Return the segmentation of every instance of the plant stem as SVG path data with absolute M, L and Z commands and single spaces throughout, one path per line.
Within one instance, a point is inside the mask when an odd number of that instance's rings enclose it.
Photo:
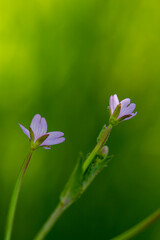
M 34 239 L 35 240 L 40 240 L 44 239 L 44 238 L 55 224 L 58 219 L 65 210 L 66 209 L 68 205 L 66 207 L 64 204 L 60 203 L 56 208 L 54 211 L 43 226 L 39 232 Z
M 83 171 L 84 173 L 96 155 L 101 149 L 105 143 L 108 139 L 110 133 L 112 129 L 112 125 L 110 123 L 109 125 L 105 130 L 103 134 L 103 135 L 100 140 L 90 154 L 86 160 L 83 165 Z
M 31 150 L 30 152 L 26 157 L 23 163 L 17 179 L 13 192 L 11 198 L 8 214 L 6 228 L 5 236 L 4 240 L 9 240 L 11 239 L 11 235 L 13 226 L 13 224 L 15 213 L 17 203 L 20 190 L 22 183 L 23 178 L 29 163 L 33 152 Z
M 41 229 L 34 239 L 35 240 L 40 240 L 44 239 L 44 238 L 54 225 L 60 216 L 61 216 L 65 209 L 69 207 L 74 202 L 67 203 L 65 206 L 64 204 L 60 202 L 56 209 L 53 212 Z M 99 141 L 86 160 L 83 165 L 83 173 L 85 172 L 88 167 L 95 157 L 96 155 L 101 149 L 105 143 L 108 139 L 110 133 L 112 129 L 112 125 L 111 124 L 104 130 L 103 128 L 103 133 Z
M 160 209 L 159 209 L 156 211 L 148 217 L 143 220 L 139 223 L 134 226 L 125 232 L 116 237 L 110 240 L 128 240 L 132 238 L 145 229 L 153 223 L 160 218 Z

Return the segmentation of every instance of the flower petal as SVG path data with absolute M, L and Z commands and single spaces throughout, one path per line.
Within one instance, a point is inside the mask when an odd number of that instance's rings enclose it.
M 114 96 L 111 95 L 109 103 L 111 112 L 111 117 L 115 109 L 119 103 L 119 100 L 116 94 L 112 95 Z
M 41 118 L 40 122 L 39 123 L 39 134 L 42 135 L 46 134 L 47 130 L 47 123 L 45 118 Z
M 128 120 L 134 117 L 137 113 L 136 111 L 136 113 L 132 113 L 130 117 L 126 118 L 123 120 L 122 121 Z
M 127 115 L 132 114 L 132 113 L 134 110 L 136 106 L 137 105 L 133 103 L 132 102 L 129 106 L 124 109 L 123 114 L 121 113 L 119 117 L 124 116 L 122 115 Z
M 38 134 L 39 122 L 41 118 L 42 117 L 38 114 L 36 114 L 33 118 L 31 122 L 30 128 L 31 128 L 34 134 L 36 140 L 38 137 L 36 136 L 38 136 L 37 132 Z
M 127 114 L 128 114 L 132 113 L 135 109 L 136 108 L 136 104 L 135 103 L 131 103 L 127 108 Z
M 49 134 L 48 138 L 56 138 L 60 137 L 64 135 L 64 133 L 59 131 L 52 131 L 54 132 L 50 132 L 46 133 Z
M 34 141 L 35 141 L 40 137 L 45 134 L 46 134 L 47 130 L 47 123 L 45 119 L 46 118 L 40 118 L 42 117 L 38 114 L 36 114 L 33 118 L 30 126 L 33 132 L 35 137 Z
M 127 107 L 130 103 L 130 99 L 128 98 L 125 99 L 120 102 L 121 104 L 121 110 L 119 116 L 119 118 L 125 115 L 126 115 L 126 111 Z
M 131 100 L 129 99 L 131 98 L 127 98 L 125 99 L 120 102 L 121 104 L 121 109 L 125 108 L 129 105 Z
M 49 135 L 48 138 L 39 146 L 48 146 L 57 144 L 61 143 L 65 141 L 65 138 L 64 137 L 56 138 L 49 138 Z
M 113 113 L 113 96 L 112 95 L 110 96 L 109 105 L 111 113 L 111 117 Z
M 45 147 L 42 148 L 46 149 L 51 149 L 51 147 L 49 146 Z
M 136 104 L 132 103 L 128 106 L 128 108 L 126 104 L 123 104 L 123 108 L 120 112 L 118 119 L 125 115 L 127 115 L 132 114 L 132 113 L 134 110 L 136 106 Z
M 59 131 L 55 131 L 54 132 L 50 132 L 46 133 L 50 135 L 48 137 L 41 145 L 41 146 L 44 145 L 52 145 L 56 144 L 61 143 L 62 140 L 62 142 L 66 139 L 62 138 L 61 138 L 60 142 L 54 143 L 56 141 L 65 134 L 64 133 Z
M 115 107 L 119 104 L 119 100 L 117 94 L 114 94 L 113 96 Z
M 24 127 L 24 126 L 19 123 L 19 125 L 24 133 L 25 134 L 27 135 L 30 140 L 30 134 L 29 130 Z

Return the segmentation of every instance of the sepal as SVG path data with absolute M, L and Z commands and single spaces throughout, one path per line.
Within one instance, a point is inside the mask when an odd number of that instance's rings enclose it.
M 127 115 L 125 115 L 118 119 L 119 123 L 120 122 L 126 119 L 127 118 L 131 117 L 133 115 L 129 114 Z
M 29 128 L 30 135 L 31 147 L 34 143 L 34 134 L 31 128 Z
M 111 117 L 110 115 L 109 123 L 113 126 L 117 125 L 119 122 L 117 119 L 120 113 L 121 107 L 121 103 L 119 103 L 113 113 Z
M 39 146 L 40 148 L 40 146 L 49 135 L 50 134 L 46 134 L 37 139 L 35 143 L 34 140 L 35 137 L 34 134 L 31 128 L 29 128 L 30 134 L 31 148 L 33 150 L 37 149 Z
M 113 118 L 117 119 L 120 113 L 121 107 L 121 103 L 119 103 L 115 109 L 112 115 Z

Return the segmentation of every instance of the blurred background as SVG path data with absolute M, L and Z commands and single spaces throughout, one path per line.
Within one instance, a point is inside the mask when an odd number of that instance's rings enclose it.
M 39 149 L 34 153 L 25 177 L 17 208 L 12 240 L 29 240 L 33 238 L 58 202 L 59 195 L 75 165 L 79 152 L 86 154 L 91 151 L 95 144 L 98 133 L 104 124 L 108 122 L 109 115 L 107 109 L 110 94 L 117 93 L 120 100 L 128 97 L 137 104 L 137 116 L 129 121 L 126 121 L 114 128 L 108 142 L 110 154 L 114 154 L 114 158 L 107 168 L 99 175 L 79 201 L 64 213 L 46 239 L 106 240 L 122 232 L 150 214 L 160 206 L 160 59 L 160 17 L 159 13 L 160 5 L 159 0 L 136 0 L 132 1 L 122 0 L 81 0 L 76 1 L 70 0 L 44 0 L 10 1 L 1 1 L 0 14 L 0 148 L 1 155 L 0 166 L 0 239 L 3 239 L 7 211 L 13 187 L 22 162 L 29 150 L 29 141 L 18 125 L 19 122 L 28 128 L 32 118 L 37 112 L 46 118 L 49 131 L 59 130 L 65 133 L 66 141 L 62 144 L 54 146 L 51 150 Z M 134 239 L 138 240 L 160 240 L 160 222 L 159 221 Z

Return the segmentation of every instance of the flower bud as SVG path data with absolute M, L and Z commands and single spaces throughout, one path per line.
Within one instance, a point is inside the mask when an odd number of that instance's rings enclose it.
M 108 146 L 104 145 L 106 146 L 101 147 L 103 148 L 101 149 L 99 154 L 103 159 L 107 157 L 109 152 L 109 150 Z

